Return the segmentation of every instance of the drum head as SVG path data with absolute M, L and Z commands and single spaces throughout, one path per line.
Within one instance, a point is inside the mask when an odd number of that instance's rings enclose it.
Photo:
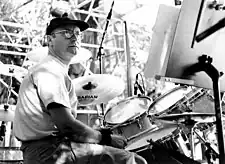
M 150 106 L 148 111 L 150 115 L 153 114 L 161 114 L 165 112 L 168 108 L 175 104 L 180 100 L 185 97 L 185 95 L 191 91 L 191 88 L 188 88 L 183 86 L 181 87 L 177 87 L 168 92 L 161 96 L 156 99 Z
M 125 149 L 129 151 L 137 152 L 146 148 L 150 143 L 149 144 L 148 140 L 156 141 L 162 138 L 167 136 L 168 135 L 173 134 L 171 133 L 177 129 L 177 124 L 166 124 L 168 125 L 164 125 L 164 127 L 156 129 L 157 130 L 150 131 L 145 134 L 138 137 L 129 143 L 127 147 Z
M 148 109 L 151 103 L 152 102 L 150 98 L 144 96 L 142 97 L 131 97 L 127 99 L 121 101 L 115 105 L 113 107 L 109 108 L 104 117 L 105 122 L 111 124 L 119 124 L 124 122 L 128 119 L 130 118 L 134 119 L 133 116 L 136 118 L 145 112 L 147 112 Z

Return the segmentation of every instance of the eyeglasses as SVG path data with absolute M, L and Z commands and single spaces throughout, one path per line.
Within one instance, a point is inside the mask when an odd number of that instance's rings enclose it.
M 63 33 L 63 35 L 64 35 L 66 39 L 70 39 L 74 36 L 77 37 L 75 38 L 81 40 L 83 37 L 82 33 L 78 32 L 79 31 L 66 30 L 62 30 L 60 31 L 54 32 L 51 34 Z

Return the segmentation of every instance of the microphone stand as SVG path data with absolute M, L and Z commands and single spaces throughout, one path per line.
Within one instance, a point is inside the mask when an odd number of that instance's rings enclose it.
M 114 2 L 113 0 L 110 11 L 107 17 L 107 20 L 105 28 L 103 34 L 99 49 L 97 55 L 97 57 L 99 61 L 99 73 L 101 74 L 103 73 L 102 62 L 102 58 L 104 54 L 103 51 L 103 42 L 106 34 L 110 19 L 111 19 L 112 14 L 112 10 L 114 3 Z M 104 115 L 104 107 L 103 103 L 100 105 L 102 110 L 102 115 Z

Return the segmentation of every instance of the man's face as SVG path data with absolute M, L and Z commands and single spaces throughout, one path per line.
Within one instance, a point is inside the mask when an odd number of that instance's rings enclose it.
M 71 25 L 66 25 L 68 26 L 58 28 L 53 31 L 51 36 L 51 41 L 52 47 L 56 54 L 58 55 L 65 60 L 69 60 L 74 56 L 76 55 L 80 47 L 81 43 L 81 34 L 80 30 L 77 26 Z

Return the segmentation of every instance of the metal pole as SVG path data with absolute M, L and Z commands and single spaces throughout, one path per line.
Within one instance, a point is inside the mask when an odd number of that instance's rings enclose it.
M 128 97 L 131 97 L 133 94 L 132 89 L 131 74 L 131 60 L 130 53 L 129 40 L 128 33 L 127 24 L 125 20 L 124 22 L 124 47 L 125 51 L 124 51 L 126 56 L 127 70 L 127 91 Z
M 213 84 L 214 98 L 215 109 L 216 119 L 217 135 L 218 139 L 219 155 L 219 162 L 220 164 L 224 164 L 225 162 L 225 157 L 224 142 L 223 131 L 222 114 L 221 100 L 220 95 L 219 83 L 219 79 L 215 79 L 217 80 L 213 80 Z

